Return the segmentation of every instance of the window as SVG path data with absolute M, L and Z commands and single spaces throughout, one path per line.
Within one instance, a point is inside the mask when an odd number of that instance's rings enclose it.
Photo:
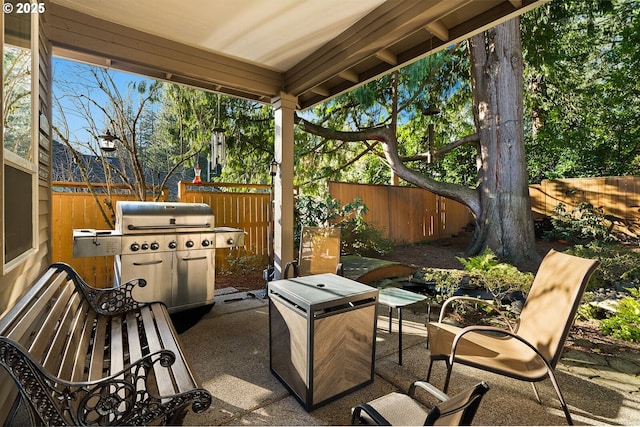
M 3 150 L 2 154 L 3 188 L 3 240 L 4 244 L 3 263 L 3 271 L 7 271 L 24 260 L 36 246 L 37 216 L 36 212 L 37 200 L 37 154 L 37 138 L 38 133 L 37 116 L 37 78 L 33 78 L 34 70 L 38 70 L 34 57 L 34 31 L 37 26 L 37 17 L 30 14 L 20 14 L 15 12 L 4 14 L 3 74 Z

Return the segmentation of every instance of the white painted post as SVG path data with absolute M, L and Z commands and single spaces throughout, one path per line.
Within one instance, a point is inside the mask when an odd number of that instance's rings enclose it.
M 293 240 L 294 216 L 294 188 L 293 184 L 294 166 L 294 115 L 297 104 L 297 97 L 281 92 L 279 97 L 273 98 L 272 103 L 275 113 L 275 159 L 278 165 L 274 183 L 274 255 L 275 279 L 281 279 L 286 264 L 294 259 Z

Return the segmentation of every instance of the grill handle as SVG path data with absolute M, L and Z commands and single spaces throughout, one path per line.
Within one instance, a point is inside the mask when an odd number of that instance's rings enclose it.
M 163 260 L 153 260 L 155 261 L 141 262 L 134 262 L 133 265 L 135 266 L 139 266 L 154 265 L 159 264 L 163 262 Z
M 131 224 L 127 226 L 128 230 L 145 230 L 164 229 L 168 229 L 191 228 L 210 228 L 210 223 L 203 224 L 178 224 L 160 225 L 156 225 L 138 226 Z

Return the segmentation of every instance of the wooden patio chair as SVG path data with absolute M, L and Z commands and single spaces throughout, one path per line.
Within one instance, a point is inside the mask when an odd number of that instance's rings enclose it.
M 341 238 L 341 227 L 320 227 L 302 226 L 301 233 L 300 246 L 298 259 L 285 265 L 284 276 L 285 279 L 289 277 L 289 270 L 292 266 L 294 277 L 326 273 L 331 273 L 343 275 L 343 268 L 340 262 Z
M 407 394 L 393 392 L 367 403 L 357 405 L 352 410 L 351 425 L 361 424 L 368 425 L 404 425 L 408 426 L 425 425 L 470 425 L 474 417 L 483 396 L 490 388 L 484 381 L 452 397 L 449 397 L 432 385 L 423 381 L 416 381 L 411 385 Z M 417 388 L 425 390 L 442 402 L 430 409 L 415 399 Z
M 447 365 L 447 373 L 443 390 L 446 394 L 454 362 L 532 383 L 537 402 L 541 403 L 534 383 L 549 377 L 555 390 L 568 423 L 572 424 L 571 416 L 554 375 L 554 369 L 561 356 L 565 341 L 589 279 L 599 264 L 597 260 L 585 259 L 552 250 L 543 259 L 527 297 L 516 327 L 506 330 L 489 326 L 470 326 L 462 328 L 442 322 L 445 311 L 450 302 L 456 299 L 470 299 L 480 304 L 491 304 L 484 300 L 461 297 L 453 297 L 443 304 L 438 322 L 428 323 L 428 337 L 431 353 L 431 358 L 427 379 L 429 380 L 433 363 L 437 360 L 444 360 Z

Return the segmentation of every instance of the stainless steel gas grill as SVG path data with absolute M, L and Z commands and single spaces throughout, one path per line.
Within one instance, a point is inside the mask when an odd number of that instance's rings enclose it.
M 215 249 L 244 246 L 244 230 L 227 227 L 214 228 L 214 216 L 210 207 L 205 204 L 158 202 L 118 202 L 116 206 L 116 219 L 115 230 L 74 230 L 74 256 L 97 256 L 108 250 L 104 255 L 114 255 L 115 286 L 136 278 L 144 278 L 147 282 L 146 287 L 134 289 L 133 297 L 140 301 L 163 301 L 171 313 L 213 303 L 215 286 Z

